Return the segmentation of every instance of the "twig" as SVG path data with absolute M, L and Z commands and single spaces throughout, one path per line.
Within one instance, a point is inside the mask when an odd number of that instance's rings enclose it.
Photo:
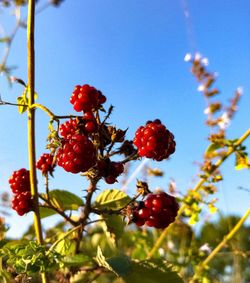
M 193 280 L 197 279 L 202 272 L 208 265 L 209 263 L 215 256 L 226 244 L 238 231 L 243 224 L 246 220 L 250 214 L 250 209 L 247 210 L 247 211 L 234 227 L 224 238 L 217 246 L 209 255 L 206 259 L 197 266 L 196 272 L 194 275 Z M 190 282 L 194 282 L 196 281 L 192 281 Z
M 234 153 L 236 147 L 243 143 L 249 136 L 250 134 L 250 128 L 235 142 L 234 146 L 228 148 L 228 149 L 225 155 L 215 163 L 215 164 L 209 175 L 203 178 L 201 178 L 193 190 L 195 192 L 199 191 L 204 183 L 206 182 L 211 174 L 220 167 L 220 166 L 230 155 Z M 148 255 L 149 259 L 153 257 L 156 252 L 160 247 L 164 240 L 166 236 L 168 231 L 172 225 L 172 224 L 163 230 L 163 231 L 153 247 L 150 251 Z M 186 208 L 186 207 L 185 203 L 179 210 L 178 214 L 176 219 L 180 218 L 180 217 Z
M 40 197 L 47 205 L 42 207 L 44 207 L 49 208 L 55 211 L 71 224 L 73 226 L 79 225 L 77 224 L 79 223 L 75 221 L 70 217 L 62 210 L 54 206 L 51 202 L 49 198 L 49 194 L 48 193 L 48 198 L 43 197 L 40 193 L 39 195 L 39 199 Z

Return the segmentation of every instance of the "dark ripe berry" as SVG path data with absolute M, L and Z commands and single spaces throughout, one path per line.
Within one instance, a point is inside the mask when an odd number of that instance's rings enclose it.
M 154 194 L 148 194 L 146 200 L 143 202 L 145 203 L 145 207 L 152 208 L 152 202 L 156 197 L 156 195 Z
M 175 145 L 174 136 L 166 128 L 159 119 L 153 121 L 148 121 L 145 126 L 139 127 L 135 134 L 134 141 L 133 139 L 134 144 L 138 149 L 138 154 L 142 157 L 152 158 L 157 161 L 162 161 L 160 160 L 167 159 L 175 150 Z
M 138 212 L 140 218 L 146 219 L 150 217 L 151 213 L 150 209 L 149 209 L 145 207 L 145 208 L 140 209 Z
M 95 121 L 95 118 L 93 112 L 85 112 L 83 116 L 84 120 L 89 121 Z
M 133 215 L 135 220 L 130 220 L 134 222 L 139 226 L 143 225 L 142 222 L 144 221 L 146 225 L 150 227 L 154 227 L 159 229 L 163 229 L 169 226 L 173 222 L 174 222 L 178 212 L 179 206 L 175 198 L 163 192 L 155 194 L 148 194 L 145 200 L 141 206 L 137 205 L 134 209 Z
M 154 216 L 150 216 L 146 221 L 146 225 L 150 227 L 154 227 L 156 223 L 156 218 Z
M 55 164 L 53 164 L 53 155 L 46 153 L 45 153 L 41 155 L 36 164 L 36 167 L 43 172 L 41 173 L 44 174 L 48 174 L 48 173 L 52 174 L 53 170 L 54 170 Z
M 96 126 L 95 122 L 91 121 L 90 121 L 86 122 L 86 123 L 84 127 L 84 130 L 88 133 L 92 133 L 96 131 Z
M 99 176 L 104 177 L 106 183 L 111 184 L 115 183 L 117 181 L 116 179 L 119 175 L 123 173 L 124 169 L 124 167 L 122 163 L 120 162 L 114 162 L 109 160 L 111 159 L 107 159 L 103 160 L 99 160 L 97 163 L 97 168 Z
M 84 172 L 88 170 L 95 165 L 97 160 L 96 157 L 96 149 L 93 143 L 89 140 L 87 136 L 83 135 L 76 134 L 71 136 L 69 140 L 68 139 L 63 142 L 63 146 L 58 150 L 57 155 L 57 161 L 58 165 L 64 168 L 68 172 L 75 173 Z
M 116 182 L 117 181 L 115 176 L 111 175 L 110 175 L 106 177 L 105 178 L 105 182 L 108 184 L 112 184 Z
M 139 227 L 144 225 L 145 224 L 145 220 L 140 218 L 141 219 L 138 219 L 135 223 L 138 227 L 139 225 Z
M 99 91 L 93 87 L 90 86 L 86 84 L 82 86 L 77 85 L 74 90 L 72 95 L 70 99 L 70 103 L 73 104 L 74 109 L 78 112 L 82 111 L 87 112 L 91 112 L 93 108 L 94 109 L 101 107 L 101 103 L 102 104 L 106 101 L 106 97 Z
M 21 216 L 30 211 L 33 209 L 32 206 L 32 202 L 31 193 L 28 191 L 24 192 L 20 192 L 19 194 L 15 195 L 12 201 L 12 208 L 17 211 L 17 213 Z
M 29 171 L 24 168 L 14 171 L 12 175 L 9 179 L 10 188 L 14 194 L 18 194 L 22 192 L 30 191 L 30 182 Z
M 158 208 L 160 211 L 163 207 L 163 199 L 162 198 L 157 196 L 157 197 L 152 200 L 152 206 Z
M 136 206 L 137 210 L 139 210 L 145 207 L 145 205 L 144 201 L 138 201 L 137 204 L 137 208 Z
M 112 172 L 113 174 L 118 176 L 123 173 L 124 169 L 124 165 L 120 162 L 111 162 L 111 165 L 112 169 L 110 169 L 114 172 Z

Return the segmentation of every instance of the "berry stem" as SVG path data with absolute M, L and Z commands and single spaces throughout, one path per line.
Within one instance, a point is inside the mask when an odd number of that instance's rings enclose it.
M 221 157 L 214 165 L 212 169 L 209 174 L 205 177 L 200 179 L 196 185 L 193 190 L 195 192 L 199 191 L 202 187 L 202 186 L 209 178 L 213 173 L 213 172 L 217 170 L 220 166 L 230 155 L 234 153 L 236 148 L 244 142 L 250 135 L 250 127 L 234 144 L 233 146 L 229 147 L 227 151 L 224 156 Z M 149 259 L 153 257 L 154 255 L 158 250 L 162 244 L 167 235 L 168 231 L 172 225 L 169 225 L 168 227 L 164 229 L 160 236 L 155 243 L 153 247 L 150 251 L 147 258 Z M 180 207 L 176 220 L 180 217 L 185 210 L 186 209 L 186 205 L 185 204 Z
M 34 102 L 35 86 L 35 62 L 34 39 L 35 13 L 35 0 L 29 0 L 28 5 L 27 31 L 27 47 L 28 79 L 28 102 L 29 106 L 28 111 L 28 151 L 29 159 L 30 177 L 31 195 L 33 196 L 34 212 L 34 227 L 36 235 L 37 241 L 39 244 L 43 244 L 43 240 L 41 222 L 39 210 L 38 199 L 37 179 L 36 174 L 36 168 L 35 145 L 35 109 L 32 109 L 31 106 Z M 42 273 L 41 275 L 43 283 L 48 283 L 46 273 Z

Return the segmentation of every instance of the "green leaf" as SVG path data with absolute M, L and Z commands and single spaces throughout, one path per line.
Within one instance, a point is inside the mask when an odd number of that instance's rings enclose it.
M 17 97 L 17 104 L 19 104 L 18 109 L 18 111 L 21 115 L 22 113 L 23 115 L 24 111 L 25 113 L 28 107 L 26 106 L 21 106 L 24 105 L 28 104 L 28 101 L 26 97 L 22 95 L 23 96 Z
M 47 207 L 39 207 L 40 213 L 40 217 L 43 218 L 45 218 L 56 214 L 58 213 L 54 210 Z
M 75 254 L 77 255 L 67 256 L 62 259 L 64 260 L 62 260 L 65 265 L 70 266 L 80 266 L 84 264 L 88 263 L 92 260 L 86 255 L 82 254 Z
M 55 207 L 60 209 L 64 211 L 67 210 L 77 210 L 79 207 L 84 205 L 84 203 L 82 199 L 74 194 L 68 191 L 56 189 L 49 192 L 49 197 L 51 204 Z M 47 198 L 47 194 L 43 194 L 43 198 Z
M 101 266 L 105 268 L 114 273 L 117 277 L 124 276 L 130 271 L 130 267 L 131 267 L 129 258 L 125 256 L 119 256 L 107 259 L 107 261 L 101 250 L 100 246 L 98 246 L 97 253 L 97 255 L 95 259 L 99 266 Z
M 250 168 L 249 161 L 248 157 L 246 153 L 242 153 L 236 152 L 235 157 L 236 157 L 235 164 L 235 169 L 238 170 L 244 169 L 248 169 Z
M 111 190 L 106 190 L 99 194 L 96 199 L 95 202 L 97 208 L 103 208 L 115 210 L 118 210 L 122 208 L 128 204 L 131 199 L 130 197 L 123 192 L 117 189 L 109 189 Z
M 121 217 L 121 216 L 112 214 L 114 215 L 104 215 L 103 218 L 105 220 L 101 223 L 103 224 L 103 228 L 107 236 L 107 238 L 111 240 L 113 244 L 117 244 L 118 238 L 119 240 L 122 236 L 124 231 L 124 226 L 125 226 L 124 222 Z
M 54 247 L 54 251 L 58 252 L 61 255 L 68 255 L 73 254 L 75 250 L 76 242 L 71 239 L 65 238 L 58 242 L 55 248 Z M 62 234 L 61 237 L 64 237 L 64 234 Z
M 183 280 L 178 276 L 177 272 L 173 271 L 172 267 L 164 261 L 160 259 L 155 259 L 139 261 L 137 260 L 131 260 L 126 256 L 119 256 L 106 259 L 102 252 L 100 247 L 98 247 L 96 259 L 98 265 L 103 267 L 114 273 L 116 276 L 121 277 L 127 283 L 156 283 L 183 283 Z
M 161 283 L 183 283 L 183 280 L 178 276 L 177 272 L 173 271 L 171 266 L 167 265 L 164 261 L 155 259 L 151 259 L 153 260 L 136 261 L 135 259 L 132 263 L 132 269 L 130 273 L 129 273 L 125 276 L 123 278 L 126 283 L 142 283 L 140 282 L 147 283 L 156 283 L 154 282 Z
M 221 145 L 216 143 L 211 143 L 207 148 L 205 152 L 206 155 L 210 154 L 217 150 L 218 149 L 222 148 L 221 147 Z
M 115 272 L 115 273 L 119 275 L 119 277 L 125 277 L 131 270 L 131 261 L 129 257 L 125 256 L 118 256 L 114 257 L 107 259 L 108 264 L 110 265 Z

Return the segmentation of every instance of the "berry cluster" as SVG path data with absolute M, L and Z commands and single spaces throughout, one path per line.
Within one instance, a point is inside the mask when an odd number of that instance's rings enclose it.
M 45 175 L 49 173 L 52 174 L 55 166 L 55 164 L 53 164 L 53 159 L 54 159 L 53 155 L 46 153 L 45 153 L 41 155 L 36 164 L 36 167 L 40 170 L 41 170 L 43 175 Z
M 140 202 L 137 208 L 133 211 L 131 220 L 138 226 L 141 226 L 145 224 L 150 227 L 161 228 L 165 228 L 174 221 L 178 211 L 179 206 L 175 198 L 171 196 L 164 192 L 159 193 L 155 194 L 152 193 L 148 195 L 145 201 Z
M 88 170 L 96 164 L 96 149 L 93 143 L 89 140 L 87 136 L 78 134 L 74 134 L 68 139 L 62 141 L 62 147 L 58 149 L 57 154 L 57 161 L 58 165 L 64 168 L 68 172 L 75 173 L 84 172 Z
M 24 168 L 21 169 L 13 172 L 12 176 L 9 179 L 9 183 L 12 191 L 15 195 L 12 201 L 12 208 L 17 211 L 17 213 L 21 216 L 28 212 L 32 210 L 32 200 L 30 190 L 30 184 L 29 171 Z
M 85 112 L 91 111 L 92 109 L 96 109 L 100 107 L 106 101 L 106 97 L 98 90 L 86 84 L 82 86 L 78 85 L 76 86 L 70 99 L 70 103 L 73 104 L 74 109 L 78 112 L 84 111 Z
M 123 173 L 124 169 L 124 167 L 122 163 L 120 162 L 114 162 L 109 160 L 111 159 L 105 159 L 107 160 L 102 160 L 98 161 L 97 166 L 100 176 L 104 177 L 106 183 L 111 184 L 115 183 L 117 181 L 116 179 L 119 175 Z
M 86 112 L 83 117 L 82 119 L 77 118 L 75 119 L 71 119 L 60 125 L 59 130 L 60 134 L 63 138 L 70 139 L 72 135 L 77 134 L 82 134 L 87 135 L 96 131 L 97 127 L 96 122 L 94 116 L 92 112 Z
M 160 160 L 166 159 L 175 152 L 175 147 L 176 143 L 175 143 L 173 134 L 163 125 L 159 119 L 153 121 L 148 121 L 145 126 L 141 126 L 136 132 L 134 140 L 133 139 L 134 144 L 138 149 L 138 154 L 142 157 L 152 158 L 157 161 L 162 161 Z

